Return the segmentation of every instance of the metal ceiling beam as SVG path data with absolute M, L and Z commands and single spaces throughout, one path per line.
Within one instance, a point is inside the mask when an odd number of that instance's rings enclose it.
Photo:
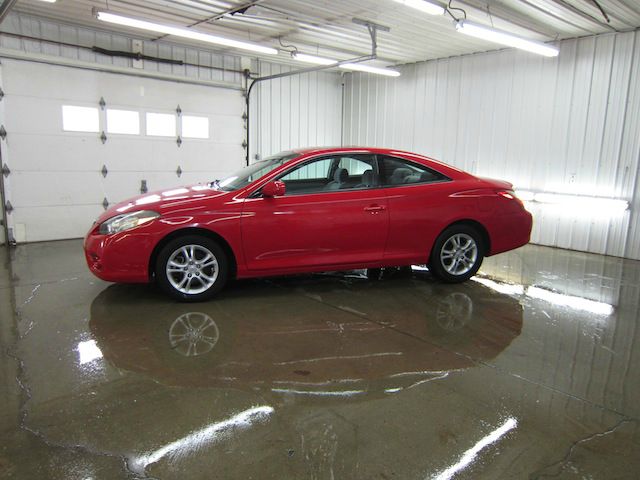
M 0 7 L 0 23 L 3 23 L 2 22 L 11 10 L 17 1 L 18 0 L 5 0 Z
M 265 0 L 254 0 L 228 9 L 214 15 L 192 23 L 185 26 L 185 28 L 189 28 L 205 23 L 209 23 L 224 17 L 246 9 L 250 7 L 260 3 Z M 165 34 L 153 39 L 153 41 L 158 41 L 170 35 Z

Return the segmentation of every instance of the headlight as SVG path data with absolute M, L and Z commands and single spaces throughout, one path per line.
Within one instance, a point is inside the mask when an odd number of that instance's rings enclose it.
M 99 233 L 105 235 L 118 233 L 144 224 L 160 216 L 157 212 L 151 211 L 140 211 L 118 215 L 109 219 L 101 224 L 99 228 Z

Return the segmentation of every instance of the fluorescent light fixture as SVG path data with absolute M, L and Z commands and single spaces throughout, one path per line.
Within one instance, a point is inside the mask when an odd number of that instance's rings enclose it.
M 396 2 L 423 12 L 432 15 L 440 15 L 444 14 L 445 10 L 442 6 L 423 0 L 395 0 Z
M 330 65 L 339 62 L 336 60 L 310 55 L 296 52 L 292 53 L 292 57 L 296 60 L 303 62 L 308 63 L 323 65 Z
M 97 16 L 98 20 L 129 27 L 171 35 L 228 47 L 251 51 L 259 53 L 276 55 L 278 52 L 276 49 L 255 44 L 248 42 L 234 40 L 200 32 L 185 28 L 170 26 L 105 12 L 97 12 Z
M 466 468 L 474 462 L 481 451 L 490 445 L 498 441 L 511 430 L 517 427 L 517 419 L 509 417 L 502 425 L 481 439 L 472 447 L 463 453 L 459 461 L 432 477 L 433 480 L 451 480 L 460 472 Z
M 556 305 L 568 307 L 577 310 L 581 310 L 600 315 L 608 316 L 612 314 L 615 308 L 612 305 L 583 298 L 554 292 L 538 287 L 532 286 L 527 288 L 526 295 L 532 298 L 540 299 Z
M 340 69 L 358 71 L 382 75 L 394 77 L 398 77 L 402 74 L 398 71 L 385 68 L 374 67 L 358 63 L 346 63 L 338 66 Z M 330 65 L 338 63 L 338 60 L 337 60 L 294 52 L 291 56 L 295 59 L 307 63 L 322 65 Z
M 339 68 L 349 70 L 359 71 L 363 72 L 376 74 L 393 77 L 397 77 L 402 74 L 398 71 L 385 68 L 372 67 L 367 65 L 352 63 L 347 63 L 339 66 Z
M 458 20 L 455 25 L 458 31 L 467 35 L 493 42 L 517 48 L 549 57 L 553 57 L 558 56 L 559 52 L 557 48 L 546 45 L 542 43 L 530 40 L 502 31 L 469 22 L 466 20 Z

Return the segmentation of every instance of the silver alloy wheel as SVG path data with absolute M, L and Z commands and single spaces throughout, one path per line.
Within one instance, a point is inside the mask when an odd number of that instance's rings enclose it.
M 189 312 L 178 317 L 172 324 L 169 331 L 169 341 L 172 348 L 178 353 L 186 357 L 202 355 L 212 350 L 218 341 L 219 337 L 219 330 L 216 324 L 210 316 L 201 312 Z
M 456 233 L 449 238 L 444 244 L 440 253 L 440 262 L 448 274 L 458 276 L 463 275 L 472 270 L 476 262 L 478 254 L 478 247 L 475 240 L 469 235 L 464 233 Z
M 203 293 L 213 286 L 218 276 L 219 270 L 218 262 L 214 254 L 208 249 L 200 245 L 191 244 L 182 246 L 177 249 L 170 255 L 166 265 L 166 275 L 168 280 L 172 287 L 183 294 L 192 295 Z

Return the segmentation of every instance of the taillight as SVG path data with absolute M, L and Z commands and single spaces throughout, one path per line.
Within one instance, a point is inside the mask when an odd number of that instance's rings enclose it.
M 510 190 L 501 190 L 496 192 L 498 195 L 506 199 L 511 200 L 515 200 L 518 204 L 524 208 L 524 205 L 521 199 L 520 199 L 516 196 L 514 191 Z
M 497 194 L 505 198 L 512 200 L 518 198 L 514 195 L 516 194 L 512 191 L 498 191 Z

